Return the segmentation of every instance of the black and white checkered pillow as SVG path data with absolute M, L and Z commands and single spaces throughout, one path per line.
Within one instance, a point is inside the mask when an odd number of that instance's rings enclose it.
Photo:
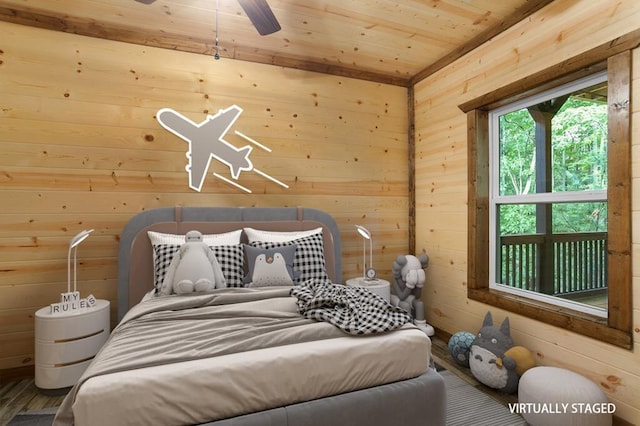
M 223 274 L 227 281 L 227 287 L 244 287 L 244 251 L 242 243 L 237 245 L 223 246 L 214 246 L 210 247 L 213 251 L 221 267 Z
M 239 243 L 238 245 L 222 246 L 211 246 L 227 282 L 227 287 L 243 287 L 244 270 L 243 267 L 243 246 Z M 174 256 L 178 251 L 181 245 L 170 244 L 159 244 L 153 246 L 155 256 L 154 263 L 154 285 L 157 291 L 161 286 Z
M 323 242 L 322 233 L 317 234 L 301 238 L 288 242 L 252 242 L 250 245 L 267 249 L 277 247 L 288 246 L 286 245 L 296 244 L 296 249 L 293 266 L 294 271 L 299 272 L 299 276 L 294 280 L 294 286 L 311 279 L 329 280 L 325 265 Z
M 160 290 L 161 287 L 174 255 L 178 252 L 180 245 L 174 244 L 160 244 L 156 245 L 153 245 L 154 257 L 154 287 L 156 288 L 156 292 Z

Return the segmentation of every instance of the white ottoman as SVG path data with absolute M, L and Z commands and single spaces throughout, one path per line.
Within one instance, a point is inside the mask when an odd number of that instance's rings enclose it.
M 518 411 L 531 426 L 612 426 L 612 414 L 615 410 L 615 405 L 609 402 L 607 397 L 597 384 L 577 373 L 561 368 L 542 366 L 529 369 L 520 377 L 518 392 Z

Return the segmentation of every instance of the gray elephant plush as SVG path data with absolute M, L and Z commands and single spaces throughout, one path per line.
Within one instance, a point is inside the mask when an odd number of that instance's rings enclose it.
M 220 266 L 212 250 L 202 239 L 202 234 L 198 231 L 189 231 L 185 236 L 185 242 L 174 256 L 171 262 L 164 280 L 160 289 L 160 293 L 165 295 L 173 293 L 180 294 L 210 290 L 216 288 L 222 288 L 226 287 L 226 280 L 223 274 Z
M 427 254 L 421 253 L 418 257 L 411 255 L 401 255 L 397 257 L 392 266 L 393 278 L 391 285 L 391 292 L 390 303 L 407 311 L 414 319 L 414 323 L 429 336 L 433 336 L 434 332 L 433 327 L 426 323 L 424 316 L 424 305 L 420 298 L 422 289 L 425 282 L 425 274 L 424 270 L 428 265 L 429 260 Z

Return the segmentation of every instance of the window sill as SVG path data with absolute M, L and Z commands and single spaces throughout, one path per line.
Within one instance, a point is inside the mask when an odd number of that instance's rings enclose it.
M 632 349 L 632 337 L 628 332 L 612 328 L 607 325 L 607 320 L 602 318 L 566 308 L 564 308 L 493 289 L 478 289 L 468 288 L 468 298 L 502 309 L 551 325 L 558 327 L 617 346 L 627 349 Z

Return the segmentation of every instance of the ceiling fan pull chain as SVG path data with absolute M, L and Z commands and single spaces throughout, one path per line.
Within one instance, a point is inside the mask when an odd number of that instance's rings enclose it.
M 218 26 L 218 0 L 216 0 L 215 21 L 215 50 L 214 57 L 215 61 L 220 59 L 219 50 Z

